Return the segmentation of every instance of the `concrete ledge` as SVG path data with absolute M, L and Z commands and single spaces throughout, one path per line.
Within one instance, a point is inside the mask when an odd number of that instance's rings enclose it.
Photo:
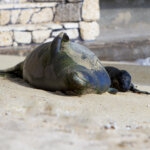
M 120 61 L 132 61 L 136 60 L 140 58 L 145 58 L 150 57 L 150 41 L 148 37 L 146 36 L 144 37 L 135 38 L 123 40 L 112 41 L 104 42 L 100 40 L 99 40 L 92 42 L 86 43 L 88 42 L 83 42 L 83 44 L 90 48 L 101 60 L 105 60 Z
M 0 6 L 0 10 L 8 10 L 11 9 L 9 10 L 14 9 L 25 9 L 38 8 L 53 7 L 54 7 L 58 4 L 56 3 L 53 2 L 49 3 L 19 3 L 5 4 L 1 4 Z
M 48 23 L 46 24 L 35 24 L 21 25 L 20 24 L 16 25 L 1 26 L 0 27 L 0 32 L 5 31 L 27 31 L 40 30 L 44 30 L 49 29 L 58 30 L 63 28 L 63 24 L 61 25 L 62 24 Z

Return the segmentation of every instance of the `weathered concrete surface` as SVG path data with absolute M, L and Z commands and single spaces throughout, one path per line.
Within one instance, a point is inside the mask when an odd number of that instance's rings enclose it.
M 111 26 L 106 26 L 106 24 L 102 24 L 100 21 L 101 24 L 100 29 L 100 35 L 95 41 L 87 43 L 87 42 L 84 44 L 93 50 L 101 59 L 105 60 L 122 61 L 122 60 L 127 61 L 132 61 L 137 59 L 142 58 L 150 57 L 150 24 L 142 22 L 137 23 L 128 25 L 129 26 L 118 26 L 120 25 L 113 26 L 112 24 L 108 24 Z
M 116 95 L 105 93 L 101 95 L 89 94 L 80 97 L 72 96 L 66 96 L 61 93 L 54 93 L 37 89 L 35 89 L 20 79 L 15 79 L 9 80 L 0 76 L 0 118 L 1 116 L 0 125 L 0 149 L 5 150 L 19 150 L 23 148 L 25 150 L 34 150 L 32 149 L 41 150 L 46 150 L 51 149 L 60 150 L 63 146 L 63 150 L 74 150 L 78 149 L 80 150 L 84 149 L 91 150 L 122 150 L 131 149 L 142 150 L 140 149 L 148 150 L 150 146 L 150 142 L 149 138 L 150 132 L 150 116 L 149 118 L 150 110 L 150 96 L 134 94 L 129 92 L 125 93 L 119 93 Z M 137 66 L 121 65 L 131 71 L 133 74 L 133 81 L 137 76 L 133 72 L 135 69 L 138 73 L 138 86 L 141 89 L 150 91 L 150 79 L 147 75 L 150 71 L 149 67 L 146 67 L 144 72 L 141 67 L 135 68 Z M 0 56 L 0 70 L 11 66 L 24 59 L 23 57 L 7 56 Z M 149 85 L 141 85 L 140 80 L 141 82 L 143 78 Z M 118 63 L 114 64 L 121 67 Z M 107 66 L 110 62 L 105 63 Z
M 106 39 L 106 41 L 97 40 L 93 42 L 86 43 L 84 42 L 83 44 L 90 48 L 101 60 L 105 60 L 120 61 L 134 61 L 141 58 L 145 58 L 150 57 L 150 41 L 148 37 L 149 36 L 143 37 L 139 37 L 141 36 L 134 38 L 122 39 L 121 41 L 121 38 L 115 41 L 111 40 L 110 39 Z M 115 32 L 114 34 L 114 40 L 115 40 Z
M 150 23 L 149 12 L 150 14 L 150 1 L 148 0 L 112 0 L 102 0 L 100 1 L 101 11 L 101 23 L 106 25 L 110 27 L 111 26 L 115 26 L 115 25 L 119 26 L 123 26 L 135 24 L 141 22 L 146 23 Z
M 137 0 L 131 1 L 133 0 L 126 1 L 122 0 L 116 1 L 118 0 L 102 0 L 100 1 L 101 9 L 101 18 L 99 23 L 100 25 L 101 33 L 100 35 L 95 42 L 89 46 L 93 48 L 93 49 L 98 55 L 101 59 L 114 60 L 126 60 L 130 61 L 131 60 L 135 60 L 139 58 L 145 58 L 150 56 L 150 43 L 149 39 L 150 33 L 150 18 L 148 17 L 150 13 L 150 2 L 147 0 Z
M 150 32 L 150 16 L 149 18 L 150 10 L 150 1 L 148 0 L 100 0 L 101 15 L 99 23 L 100 25 L 100 31 L 101 31 L 100 35 L 97 39 L 97 40 L 90 44 L 89 43 L 90 46 L 97 54 L 101 59 L 114 60 L 126 60 L 130 61 L 131 60 L 135 60 L 139 58 L 143 58 L 150 57 L 150 46 L 149 42 Z

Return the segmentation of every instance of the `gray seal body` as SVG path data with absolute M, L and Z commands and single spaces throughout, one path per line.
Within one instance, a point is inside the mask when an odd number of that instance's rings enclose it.
M 67 94 L 71 94 L 78 95 L 88 93 L 102 93 L 107 91 L 110 86 L 111 82 L 108 74 L 105 69 L 101 64 L 99 60 L 96 55 L 87 48 L 79 44 L 70 41 L 66 33 L 61 33 L 51 42 L 43 44 L 31 52 L 22 63 L 19 64 L 12 68 L 8 69 L 4 71 L 0 71 L 0 73 L 16 73 L 20 73 L 18 75 L 35 87 L 38 88 L 47 90 L 52 91 L 62 91 Z

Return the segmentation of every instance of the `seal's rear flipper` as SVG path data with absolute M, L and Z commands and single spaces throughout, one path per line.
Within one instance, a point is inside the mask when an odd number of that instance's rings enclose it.
M 0 70 L 0 76 L 11 77 L 18 77 L 22 78 L 23 62 L 22 62 L 20 63 L 15 66 L 4 70 Z
M 133 84 L 131 84 L 130 91 L 132 91 L 134 93 L 141 94 L 145 94 L 150 95 L 150 92 L 144 91 L 139 90 L 135 88 Z

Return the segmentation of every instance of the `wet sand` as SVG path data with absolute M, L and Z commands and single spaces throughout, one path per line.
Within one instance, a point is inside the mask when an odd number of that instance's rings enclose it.
M 78 97 L 79 96 L 66 96 L 59 92 L 54 93 L 34 88 L 29 85 L 20 79 L 8 79 L 0 77 L 0 139 L 0 149 L 3 150 L 45 150 L 77 150 L 81 150 L 85 149 L 90 150 L 115 150 L 119 149 L 127 150 L 131 149 L 138 150 L 145 149 L 150 149 L 150 96 L 136 94 L 129 92 L 123 93 L 119 93 L 116 95 L 112 95 L 108 93 L 105 93 L 101 95 L 93 94 L 89 94 Z M 150 81 L 149 77 L 150 73 L 150 67 L 143 67 L 131 64 L 131 65 L 112 62 L 103 62 L 104 65 L 114 65 L 120 68 L 127 69 L 131 74 L 134 82 L 135 82 L 139 89 L 150 91 Z M 0 70 L 12 66 L 25 58 L 22 57 L 8 56 L 0 55 Z

